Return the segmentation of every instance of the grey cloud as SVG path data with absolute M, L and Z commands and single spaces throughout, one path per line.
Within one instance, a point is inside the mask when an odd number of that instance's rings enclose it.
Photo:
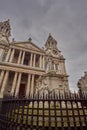
M 40 46 L 43 46 L 50 31 L 58 42 L 58 46 L 62 53 L 66 59 L 67 70 L 69 75 L 70 75 L 69 80 L 71 89 L 77 89 L 76 85 L 77 81 L 83 73 L 83 72 L 87 70 L 87 62 L 86 60 L 87 54 L 87 8 L 87 0 L 1 0 L 0 3 L 0 19 L 2 20 L 10 18 L 11 19 L 12 37 L 16 37 L 17 40 L 27 40 L 30 35 L 34 40 L 33 41 Z

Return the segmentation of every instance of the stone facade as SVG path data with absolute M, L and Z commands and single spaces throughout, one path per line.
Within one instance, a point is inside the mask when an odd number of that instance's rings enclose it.
M 17 42 L 13 40 L 11 43 L 9 40 L 10 32 L 10 28 L 9 21 L 10 20 L 4 22 L 0 22 L 0 97 L 2 97 L 5 95 L 10 95 L 18 97 L 19 96 L 25 96 L 28 98 L 29 96 L 33 96 L 33 94 L 37 94 L 38 92 L 41 94 L 44 92 L 46 95 L 49 91 L 50 93 L 54 92 L 58 93 L 60 91 L 62 94 L 64 90 L 69 93 L 68 77 L 65 66 L 65 60 L 63 56 L 57 47 L 57 42 L 49 33 L 49 35 L 45 44 L 44 50 L 36 46 L 32 41 L 30 37 L 28 41 Z
M 84 72 L 84 76 L 82 77 L 80 78 L 82 79 L 79 79 L 77 84 L 79 89 L 79 91 L 80 89 L 82 93 L 87 94 L 87 72 Z

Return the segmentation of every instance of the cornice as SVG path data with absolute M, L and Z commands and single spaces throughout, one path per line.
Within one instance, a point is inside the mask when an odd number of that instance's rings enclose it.
M 17 64 L 6 62 L 0 62 L 0 69 L 8 70 L 6 69 L 7 67 L 8 69 L 9 70 L 21 72 L 28 73 L 32 73 L 39 74 L 37 73 L 44 74 L 45 72 L 45 70 L 43 69 L 38 68 L 34 67 L 25 66 L 23 65 Z

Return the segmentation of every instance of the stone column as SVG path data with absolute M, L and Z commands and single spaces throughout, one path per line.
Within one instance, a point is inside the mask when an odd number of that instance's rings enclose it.
M 54 69 L 53 70 L 57 71 L 55 62 L 54 64 Z
M 20 85 L 22 73 L 19 73 L 17 82 L 15 94 L 16 98 L 18 96 Z
M 11 54 L 9 62 L 12 62 L 14 55 L 15 49 L 13 49 Z
M 20 64 L 22 52 L 20 49 L 20 51 L 17 64 Z
M 42 55 L 40 55 L 40 68 L 42 68 Z
M 45 69 L 45 57 L 43 55 L 43 69 Z
M 63 62 L 64 73 L 66 74 L 65 62 Z
M 8 79 L 9 73 L 9 71 L 6 71 L 2 85 L 1 92 L 2 97 L 3 96 L 6 85 Z
M 30 96 L 33 97 L 34 91 L 34 75 L 32 73 L 31 85 L 31 91 Z
M 4 53 L 4 49 L 0 48 L 0 61 L 2 61 L 2 58 Z
M 33 60 L 33 53 L 31 53 L 30 62 L 30 66 L 32 66 Z
M 34 54 L 33 66 L 34 68 L 35 66 L 36 58 L 36 54 Z
M 17 79 L 18 73 L 16 71 L 15 73 L 12 85 L 10 96 L 11 94 L 13 97 L 15 89 L 17 83 Z
M 5 72 L 3 69 L 0 75 L 0 86 L 1 86 L 4 76 Z
M 30 86 L 31 80 L 30 82 L 31 76 L 32 75 L 28 74 L 28 77 L 26 89 L 26 97 L 28 98 L 30 95 Z
M 21 59 L 21 64 L 23 64 L 25 55 L 25 51 L 23 51 L 22 60 Z
M 10 54 L 11 52 L 11 47 L 8 51 L 5 61 L 5 62 L 9 61 Z
M 62 71 L 64 75 L 65 73 L 65 69 L 64 71 L 65 67 L 64 69 L 64 63 L 62 61 L 61 65 L 62 63 Z
M 61 62 L 58 64 L 58 73 L 61 74 L 62 73 Z

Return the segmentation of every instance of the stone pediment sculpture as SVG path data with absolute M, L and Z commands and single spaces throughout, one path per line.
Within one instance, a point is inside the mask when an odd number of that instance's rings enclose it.
M 44 96 L 48 95 L 48 93 L 52 95 L 53 93 L 54 95 L 54 93 L 58 95 L 60 90 L 61 94 L 64 94 L 64 89 L 67 93 L 69 91 L 65 90 L 68 88 L 63 88 L 65 87 L 61 85 L 62 87 L 59 87 L 60 85 L 57 78 L 56 75 L 57 74 L 52 74 L 54 75 L 50 74 L 52 75 L 48 74 L 48 73 L 44 75 L 42 75 L 44 76 L 39 78 L 35 87 L 36 88 L 35 93 L 37 96 L 38 92 L 42 98 L 44 92 Z
M 9 20 L 2 22 L 0 22 L 0 44 L 2 44 L 9 45 L 9 41 L 10 31 L 10 27 Z

